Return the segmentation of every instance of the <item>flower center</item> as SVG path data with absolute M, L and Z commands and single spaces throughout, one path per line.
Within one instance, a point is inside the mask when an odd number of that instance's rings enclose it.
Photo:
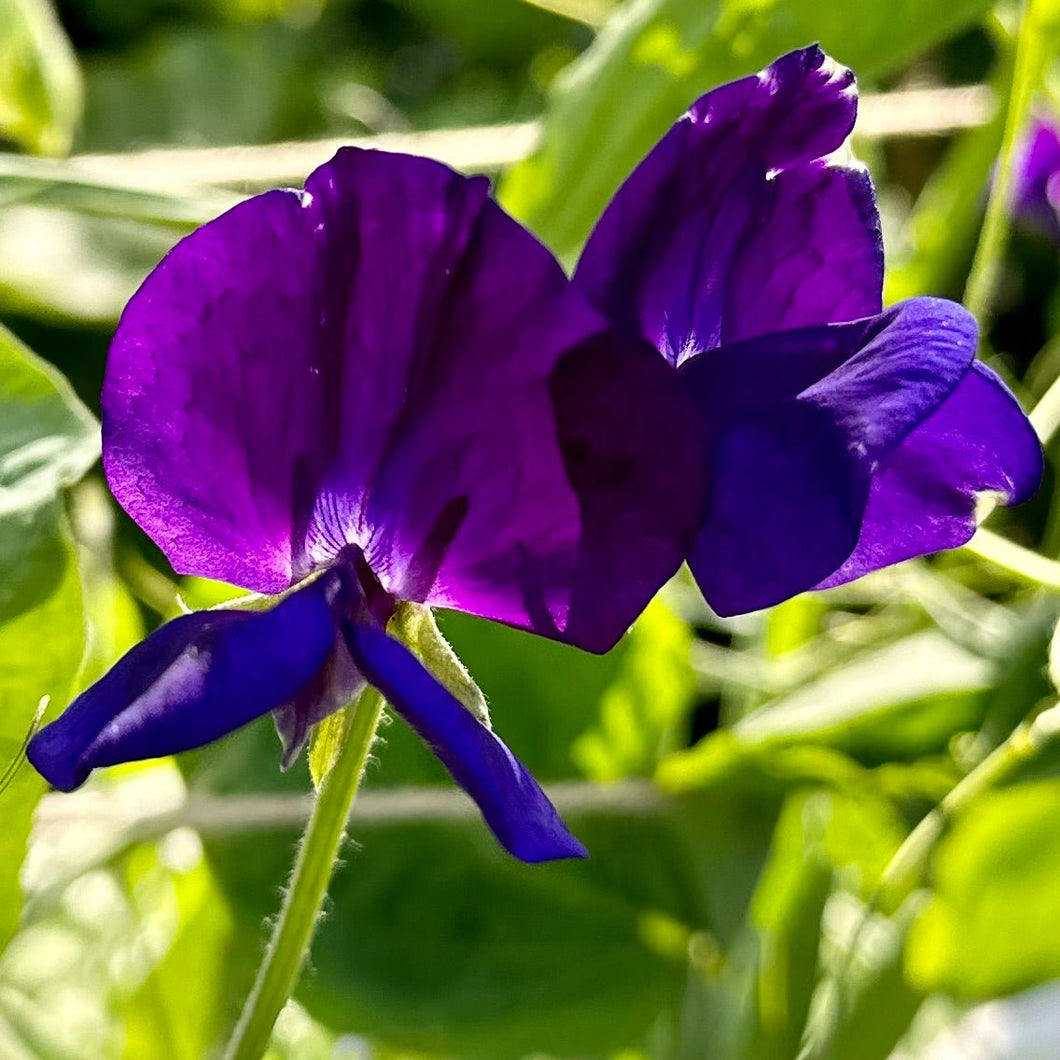
M 394 613 L 397 601 L 394 596 L 385 590 L 367 561 L 361 548 L 353 543 L 342 548 L 330 568 L 338 575 L 338 587 L 335 598 L 330 602 L 333 609 L 361 619 L 368 617 L 384 629 Z

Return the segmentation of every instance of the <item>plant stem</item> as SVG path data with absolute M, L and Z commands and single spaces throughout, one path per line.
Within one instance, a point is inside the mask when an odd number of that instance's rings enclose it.
M 1041 87 L 1051 54 L 1052 27 L 1045 27 L 1053 12 L 1046 12 L 1051 0 L 1025 0 L 1017 41 L 1012 83 L 1007 106 L 1001 146 L 996 170 L 976 251 L 964 294 L 964 304 L 979 323 L 981 333 L 985 333 L 989 323 L 991 304 L 1009 236 L 1011 208 L 1016 185 L 1013 163 L 1019 138 L 1025 126 L 1034 95 Z
M 1019 726 L 972 770 L 956 784 L 940 803 L 920 821 L 899 848 L 883 872 L 873 906 L 893 910 L 912 894 L 922 880 L 935 845 L 945 832 L 950 822 L 963 812 L 982 793 L 1007 781 L 1026 763 L 1033 759 L 1052 743 L 1060 731 L 1060 707 L 1053 707 Z
M 283 905 L 255 982 L 225 1052 L 225 1060 L 260 1060 L 266 1051 L 277 1016 L 295 988 L 316 927 L 345 830 L 349 814 L 382 711 L 383 699 L 372 687 L 367 689 L 349 711 L 342 749 L 334 765 L 323 782 L 305 829 Z
M 1060 589 L 1060 562 L 1041 555 L 993 532 L 980 527 L 970 541 L 964 545 L 963 549 L 1016 576 L 1038 587 L 1054 590 Z

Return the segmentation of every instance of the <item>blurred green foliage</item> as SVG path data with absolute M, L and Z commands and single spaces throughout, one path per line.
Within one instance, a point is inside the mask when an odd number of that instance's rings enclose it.
M 40 361 L 0 325 L 0 568 L 4 573 L 0 588 L 0 773 L 4 812 L 0 816 L 0 849 L 16 868 L 23 860 L 32 811 L 47 786 L 29 769 L 20 769 L 23 746 L 42 707 L 53 718 L 66 703 L 84 651 L 84 622 L 77 568 L 61 508 L 59 491 L 74 482 L 97 460 L 98 440 L 95 422 L 56 371 Z M 0 946 L 15 932 L 22 903 L 17 870 L 0 873 Z
M 1049 779 L 992 794 L 981 799 L 974 816 L 961 821 L 937 852 L 933 895 L 910 937 L 907 962 L 910 979 L 926 992 L 934 990 L 962 996 L 989 997 L 1010 992 L 1060 976 L 1060 939 L 1055 932 L 1057 880 L 1060 876 L 1060 819 L 1055 812 L 1060 783 Z
M 935 808 L 1027 718 L 1057 702 L 1048 666 L 1060 601 L 1056 591 L 963 553 L 911 564 L 738 621 L 710 615 L 686 576 L 676 578 L 613 653 L 598 658 L 457 614 L 439 614 L 439 627 L 486 695 L 495 727 L 550 789 L 592 857 L 583 863 L 528 867 L 504 857 L 437 762 L 398 719 L 384 728 L 305 978 L 273 1037 L 272 1060 L 546 1057 L 627 1060 L 939 1060 L 948 1026 L 1033 1018 L 1060 1035 L 1055 1008 L 976 1004 L 1060 978 L 1060 755 L 1052 743 L 949 820 Z M 521 0 L 14 0 L 0 3 L 0 220 L 0 316 L 43 357 L 0 330 L 0 776 L 0 946 L 0 1058 L 210 1058 L 234 1020 L 277 908 L 312 783 L 305 761 L 280 774 L 278 742 L 268 719 L 179 762 L 113 770 L 74 796 L 48 796 L 25 847 L 43 785 L 18 757 L 42 696 L 53 712 L 163 618 L 225 599 L 232 590 L 189 578 L 177 585 L 158 554 L 108 498 L 97 469 L 96 409 L 107 338 L 126 297 L 178 236 L 281 173 L 342 137 L 416 133 L 478 125 L 447 144 L 497 142 L 491 173 L 511 155 L 485 123 L 541 121 L 537 148 L 503 177 L 504 201 L 570 261 L 605 201 L 643 152 L 695 96 L 814 38 L 858 72 L 864 91 L 984 81 L 1003 99 L 1011 77 L 1012 6 L 985 2 L 750 0 L 525 3 Z M 1002 126 L 987 113 L 955 131 L 931 113 L 946 133 L 857 137 L 882 192 L 890 297 L 961 293 Z M 1013 241 L 984 355 L 1034 399 L 1060 377 L 1057 248 L 1026 232 Z M 1060 507 L 1053 473 L 1026 509 L 994 515 L 990 526 L 1053 560 L 1060 552 Z M 879 899 L 897 850 L 932 811 L 942 827 L 913 883 L 890 904 Z
M 30 150 L 49 155 L 65 154 L 70 148 L 81 111 L 82 93 L 80 69 L 60 24 L 49 5 L 32 0 L 1 0 L 0 13 L 0 137 L 15 141 Z

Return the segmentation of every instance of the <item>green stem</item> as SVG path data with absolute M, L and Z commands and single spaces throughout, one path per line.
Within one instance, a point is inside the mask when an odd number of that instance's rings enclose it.
M 291 880 L 263 962 L 224 1055 L 225 1060 L 260 1060 L 266 1051 L 277 1016 L 295 988 L 317 924 L 353 802 L 382 711 L 383 699 L 372 687 L 367 689 L 349 711 L 343 745 L 335 764 L 322 783 L 300 845 Z
M 1060 563 L 1015 543 L 998 534 L 981 527 L 963 549 L 1014 575 L 1039 587 L 1060 591 Z
M 1047 446 L 1060 428 L 1060 375 L 1051 384 L 1035 405 L 1029 416 L 1031 422 L 1043 446 Z
M 1041 87 L 1051 54 L 1051 33 L 1045 31 L 1046 9 L 1052 0 L 1025 0 L 1017 41 L 1013 75 L 997 168 L 964 297 L 964 304 L 976 319 L 983 334 L 988 326 L 992 299 L 1008 242 L 1015 178 L 1012 165 L 1016 148 L 1035 94 Z
M 1024 765 L 1039 755 L 1055 738 L 1060 728 L 1060 707 L 1055 707 L 1037 716 L 1033 721 L 1021 724 L 998 746 L 952 788 L 939 805 L 921 820 L 902 844 L 883 872 L 873 906 L 893 911 L 920 885 L 936 844 L 953 820 L 966 810 L 974 800 L 986 791 L 1008 781 Z

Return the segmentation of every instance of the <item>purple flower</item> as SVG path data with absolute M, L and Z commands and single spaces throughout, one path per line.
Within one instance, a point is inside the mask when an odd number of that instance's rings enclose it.
M 832 157 L 854 126 L 857 99 L 853 74 L 812 47 L 786 55 L 759 74 L 723 86 L 700 98 L 651 151 L 616 194 L 591 234 L 573 280 L 594 305 L 629 334 L 647 337 L 672 366 L 699 408 L 708 485 L 706 512 L 688 562 L 709 603 L 724 615 L 770 606 L 804 590 L 837 585 L 906 558 L 961 545 L 974 533 L 977 499 L 983 492 L 1016 504 L 1034 492 L 1043 468 L 1037 439 L 1014 398 L 994 374 L 975 360 L 976 326 L 963 307 L 944 301 L 919 297 L 882 311 L 883 250 L 873 187 L 866 171 Z
M 1035 115 L 1022 136 L 1014 161 L 1013 214 L 1024 225 L 1059 243 L 1060 240 L 1060 136 L 1055 119 L 1043 112 Z
M 31 762 L 56 788 L 74 789 L 97 767 L 199 747 L 271 710 L 292 758 L 311 724 L 345 704 L 370 681 L 410 723 L 474 799 L 506 850 L 527 861 L 585 855 L 537 784 L 506 746 L 385 629 L 401 600 L 460 609 L 599 652 L 609 648 L 688 553 L 702 508 L 702 459 L 688 440 L 698 420 L 675 378 L 645 342 L 616 332 L 576 291 L 552 256 L 490 199 L 485 179 L 468 179 L 425 159 L 348 149 L 311 175 L 303 192 L 273 191 L 247 201 L 180 242 L 129 302 L 111 348 L 103 394 L 104 467 L 114 495 L 181 571 L 285 597 L 268 611 L 205 611 L 178 617 L 131 651 L 30 744 Z

